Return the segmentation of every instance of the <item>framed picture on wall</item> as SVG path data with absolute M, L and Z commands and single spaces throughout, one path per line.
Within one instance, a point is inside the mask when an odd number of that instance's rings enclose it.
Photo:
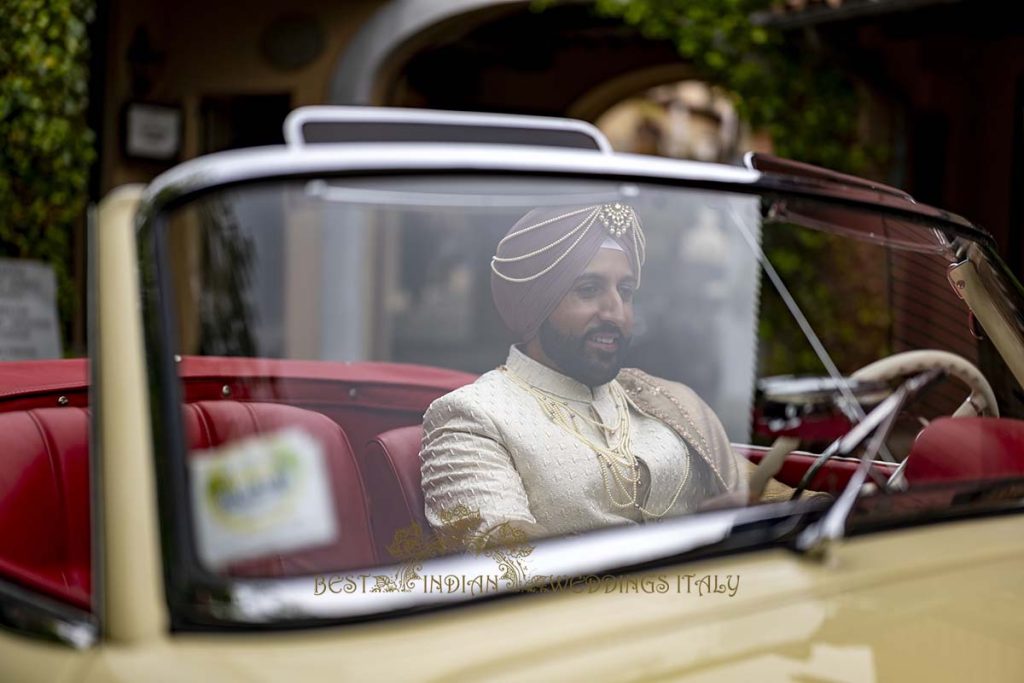
M 178 159 L 182 149 L 182 107 L 172 105 L 138 102 L 130 102 L 124 107 L 122 130 L 124 155 L 129 158 L 156 161 L 172 162 Z

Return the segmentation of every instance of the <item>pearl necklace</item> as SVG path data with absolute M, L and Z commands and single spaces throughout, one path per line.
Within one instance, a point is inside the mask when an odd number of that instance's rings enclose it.
M 635 508 L 647 516 L 657 518 L 663 517 L 673 508 L 690 477 L 689 454 L 684 444 L 684 472 L 679 484 L 667 506 L 660 512 L 650 511 L 640 501 L 640 462 L 633 452 L 630 445 L 631 427 L 629 412 L 630 406 L 640 411 L 617 383 L 609 383 L 609 389 L 616 411 L 616 425 L 609 427 L 600 417 L 596 420 L 575 409 L 565 401 L 530 384 L 515 374 L 505 365 L 499 369 L 516 384 L 534 398 L 544 414 L 562 429 L 594 452 L 602 465 L 600 469 L 604 488 L 612 505 L 618 508 Z M 575 422 L 576 418 L 597 429 L 605 441 L 604 445 L 597 443 L 577 428 Z M 612 482 L 623 497 L 619 500 L 613 492 Z

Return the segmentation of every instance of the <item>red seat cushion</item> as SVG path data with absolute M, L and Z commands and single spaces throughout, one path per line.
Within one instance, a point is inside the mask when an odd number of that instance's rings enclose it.
M 364 450 L 362 459 L 363 471 L 369 495 L 373 534 L 379 557 L 386 561 L 397 560 L 387 550 L 398 531 L 416 523 L 426 532 L 430 529 L 425 517 L 419 454 L 424 433 L 421 424 L 391 430 L 380 434 L 368 444 Z
M 936 419 L 920 432 L 911 449 L 905 473 L 908 484 L 944 481 L 965 481 L 1024 476 L 1024 421 L 1002 418 L 965 417 Z
M 377 563 L 368 520 L 366 495 L 354 453 L 344 432 L 334 421 L 319 413 L 281 404 L 245 403 L 234 401 L 201 401 L 185 405 L 184 417 L 188 442 L 193 451 L 212 448 L 256 434 L 275 431 L 288 427 L 298 427 L 320 442 L 327 460 L 338 532 L 336 541 L 327 545 L 235 563 L 228 568 L 231 575 L 260 576 L 295 575 L 368 567 Z

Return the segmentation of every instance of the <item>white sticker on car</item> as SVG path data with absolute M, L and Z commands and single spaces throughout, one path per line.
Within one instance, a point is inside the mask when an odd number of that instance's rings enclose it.
M 192 498 L 198 551 L 201 560 L 208 568 L 216 570 L 229 563 L 330 543 L 337 538 L 333 500 L 323 448 L 317 440 L 301 429 L 290 428 L 235 441 L 214 449 L 191 452 L 189 460 Z

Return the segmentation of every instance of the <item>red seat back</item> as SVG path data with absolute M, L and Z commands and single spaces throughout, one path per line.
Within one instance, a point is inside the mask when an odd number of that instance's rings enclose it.
M 944 481 L 965 481 L 1024 476 L 1024 421 L 1005 418 L 962 417 L 937 419 L 920 432 L 911 449 L 905 473 L 908 484 Z
M 185 357 L 178 365 L 186 403 L 222 400 L 223 395 L 230 395 L 232 399 L 247 402 L 285 403 L 324 414 L 342 427 L 354 447 L 360 448 L 381 433 L 421 422 L 425 411 L 432 401 L 474 380 L 474 375 L 452 370 L 417 365 L 375 362 L 349 363 L 255 358 L 206 357 Z
M 90 500 L 88 469 L 88 412 L 79 407 L 33 409 L 0 414 L 0 432 L 3 436 L 3 449 L 0 455 L 0 574 L 81 607 L 88 608 L 90 603 Z
M 91 592 L 89 450 L 89 414 L 85 408 L 68 407 L 21 410 L 0 413 L 0 431 L 4 447 L 0 456 L 0 575 L 78 606 L 89 609 Z M 338 540 L 332 544 L 236 563 L 228 568 L 233 575 L 291 575 L 368 567 L 376 563 L 376 553 L 369 526 L 366 496 L 355 455 L 343 430 L 331 419 L 319 413 L 286 405 L 220 400 L 186 404 L 183 415 L 191 451 L 213 448 L 240 438 L 290 427 L 299 427 L 321 443 L 326 455 L 338 529 Z
M 369 567 L 377 562 L 368 522 L 366 496 L 355 455 L 343 430 L 329 418 L 319 413 L 287 405 L 230 401 L 201 401 L 186 405 L 184 413 L 187 438 L 191 450 L 209 449 L 256 434 L 298 427 L 316 439 L 323 447 L 328 466 L 338 533 L 336 542 L 327 545 L 235 563 L 229 567 L 229 573 L 236 575 L 297 575 Z
M 384 561 L 396 560 L 387 549 L 394 539 L 397 532 L 416 523 L 426 532 L 430 529 L 425 517 L 419 454 L 423 435 L 422 426 L 418 424 L 388 431 L 380 434 L 367 445 L 362 455 L 362 465 L 369 496 L 373 534 L 379 557 Z

